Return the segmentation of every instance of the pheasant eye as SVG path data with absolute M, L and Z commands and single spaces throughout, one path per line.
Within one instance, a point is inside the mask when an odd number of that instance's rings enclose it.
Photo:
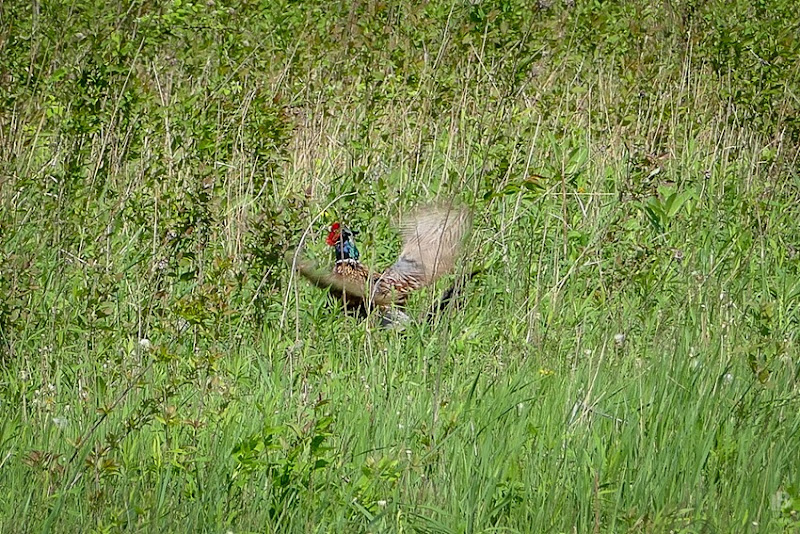
M 340 229 L 340 223 L 336 222 L 334 223 L 333 223 L 331 227 L 331 231 L 336 231 Z

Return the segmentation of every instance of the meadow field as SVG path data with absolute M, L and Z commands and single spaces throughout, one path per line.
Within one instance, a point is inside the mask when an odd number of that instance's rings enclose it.
M 363 1 L 9 0 L 0 3 L 0 532 L 178 532 L 661 533 L 798 533 L 800 526 L 800 14 L 794 0 L 497 0 Z M 414 295 L 407 310 L 414 320 L 402 331 L 380 329 L 378 319 L 346 317 L 328 295 L 291 272 L 283 257 L 306 237 L 307 255 L 324 265 L 333 259 L 324 239 L 333 221 L 354 227 L 364 262 L 380 268 L 394 262 L 401 243 L 394 223 L 416 206 L 433 202 L 468 206 L 474 221 L 455 273 Z M 428 322 L 420 319 L 450 283 L 477 269 L 456 303 Z

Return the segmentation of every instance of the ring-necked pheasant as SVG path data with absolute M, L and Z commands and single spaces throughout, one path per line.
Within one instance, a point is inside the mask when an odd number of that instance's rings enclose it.
M 410 292 L 431 284 L 452 270 L 470 223 L 470 216 L 467 209 L 429 205 L 417 210 L 400 224 L 403 245 L 400 255 L 393 265 L 381 272 L 371 270 L 359 260 L 359 253 L 354 240 L 355 233 L 347 227 L 339 223 L 332 224 L 326 243 L 333 248 L 335 263 L 331 270 L 321 270 L 302 260 L 296 260 L 296 266 L 300 273 L 319 287 L 327 288 L 344 302 L 346 308 L 364 313 L 374 306 L 382 310 L 384 327 L 408 319 L 402 310 Z M 296 253 L 286 257 L 291 264 Z

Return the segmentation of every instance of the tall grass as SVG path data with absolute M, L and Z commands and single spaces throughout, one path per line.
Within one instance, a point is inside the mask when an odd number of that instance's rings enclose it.
M 800 181 L 797 171 L 798 17 L 792 2 L 600 2 L 400 3 L 174 2 L 160 5 L 137 1 L 106 7 L 87 2 L 5 3 L 0 8 L 0 483 L 0 531 L 327 532 L 792 532 L 800 528 L 800 417 L 798 339 Z M 483 269 L 464 289 L 464 302 L 428 323 L 416 321 L 400 334 L 341 314 L 327 296 L 291 275 L 281 258 L 308 231 L 309 255 L 328 261 L 321 237 L 334 219 L 355 226 L 366 263 L 390 264 L 400 245 L 392 222 L 417 203 L 450 198 L 471 208 L 475 226 L 457 273 Z M 412 298 L 410 311 L 420 317 L 449 280 Z

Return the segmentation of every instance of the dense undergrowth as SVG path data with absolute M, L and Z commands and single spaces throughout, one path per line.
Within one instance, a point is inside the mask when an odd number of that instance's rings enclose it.
M 800 527 L 800 363 L 797 350 L 800 297 L 800 179 L 797 162 L 800 133 L 800 17 L 792 0 L 724 1 L 426 2 L 98 2 L 77 0 L 0 4 L 0 488 L 0 532 L 93 531 L 230 532 L 796 532 Z M 470 206 L 475 225 L 458 272 L 483 269 L 465 288 L 463 305 L 400 333 L 379 330 L 375 321 L 343 317 L 325 295 L 290 275 L 282 257 L 308 231 L 310 253 L 328 261 L 321 238 L 333 220 L 348 220 L 370 265 L 388 265 L 399 244 L 391 222 L 418 203 L 446 199 Z M 410 311 L 420 314 L 441 288 L 416 295 Z

